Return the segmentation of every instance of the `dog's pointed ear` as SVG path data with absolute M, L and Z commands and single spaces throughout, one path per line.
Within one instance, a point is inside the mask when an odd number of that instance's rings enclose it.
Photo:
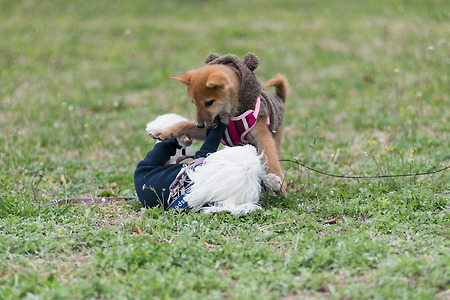
M 192 74 L 191 72 L 187 72 L 187 73 L 177 76 L 173 77 L 170 78 L 173 80 L 178 81 L 184 83 L 184 84 L 189 86 L 191 80 Z
M 229 84 L 229 81 L 227 76 L 224 72 L 218 71 L 210 74 L 207 80 L 206 85 L 207 87 L 212 89 L 215 88 L 219 88 L 224 87 L 224 86 Z

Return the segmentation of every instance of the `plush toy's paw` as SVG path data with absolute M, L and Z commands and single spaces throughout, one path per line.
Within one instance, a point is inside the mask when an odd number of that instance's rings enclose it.
M 280 191 L 282 187 L 282 180 L 277 175 L 273 173 L 268 173 L 270 174 L 265 175 L 263 179 L 263 181 L 266 187 L 274 191 Z
M 192 145 L 192 139 L 187 136 L 183 136 L 185 137 L 181 137 L 177 138 L 178 143 L 184 148 L 186 148 Z
M 166 114 L 160 116 L 146 125 L 146 129 L 147 133 L 153 137 L 152 133 L 157 130 L 160 130 L 168 127 L 179 122 L 188 120 L 183 117 L 176 114 Z
M 152 137 L 159 140 L 165 140 L 175 138 L 177 138 L 179 144 L 184 148 L 190 146 L 192 143 L 192 139 L 187 136 L 177 136 L 170 127 L 174 124 L 188 120 L 176 114 L 166 114 L 159 117 L 153 121 L 149 122 L 146 127 L 147 133 Z

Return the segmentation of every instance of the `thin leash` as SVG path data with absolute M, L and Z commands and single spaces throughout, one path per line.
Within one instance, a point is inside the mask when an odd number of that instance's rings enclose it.
M 363 175 L 359 176 L 347 175 L 340 175 L 332 174 L 318 170 L 303 164 L 297 161 L 286 159 L 282 159 L 281 162 L 288 162 L 296 164 L 309 170 L 323 175 L 336 178 L 353 179 L 367 179 L 386 178 L 405 177 L 409 177 L 429 175 L 438 173 L 443 172 L 450 169 L 450 166 L 435 170 L 426 172 L 407 174 L 378 175 Z M 46 208 L 52 205 L 57 205 L 73 203 L 106 203 L 114 201 L 129 200 L 135 200 L 139 198 L 135 196 L 125 196 L 121 197 L 101 197 L 79 198 L 65 199 L 57 200 L 43 206 Z
M 370 179 L 383 178 L 406 177 L 411 177 L 418 176 L 429 175 L 446 171 L 450 168 L 450 166 L 445 167 L 440 169 L 426 172 L 415 173 L 405 174 L 380 175 L 363 175 L 359 176 L 347 175 L 339 175 L 327 173 L 313 168 L 305 165 L 297 161 L 293 160 L 286 159 L 282 159 L 281 162 L 288 162 L 293 163 L 312 171 L 326 176 L 338 178 L 351 179 Z
M 113 201 L 132 200 L 138 199 L 138 197 L 136 196 L 116 196 L 114 197 L 100 197 L 78 198 L 72 198 L 57 200 L 52 202 L 45 205 L 43 206 L 46 208 L 53 205 L 57 205 L 73 203 L 84 203 L 82 204 L 91 203 L 108 203 Z

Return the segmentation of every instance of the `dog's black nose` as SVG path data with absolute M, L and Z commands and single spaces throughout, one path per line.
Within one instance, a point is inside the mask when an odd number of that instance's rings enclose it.
M 201 123 L 196 123 L 196 126 L 199 128 L 205 128 L 205 123 L 203 122 Z

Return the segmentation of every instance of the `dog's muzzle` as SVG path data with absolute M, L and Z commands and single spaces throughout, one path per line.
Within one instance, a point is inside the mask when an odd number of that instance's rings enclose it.
M 196 126 L 199 128 L 205 128 L 206 126 L 204 122 L 198 123 L 200 122 L 196 123 Z

